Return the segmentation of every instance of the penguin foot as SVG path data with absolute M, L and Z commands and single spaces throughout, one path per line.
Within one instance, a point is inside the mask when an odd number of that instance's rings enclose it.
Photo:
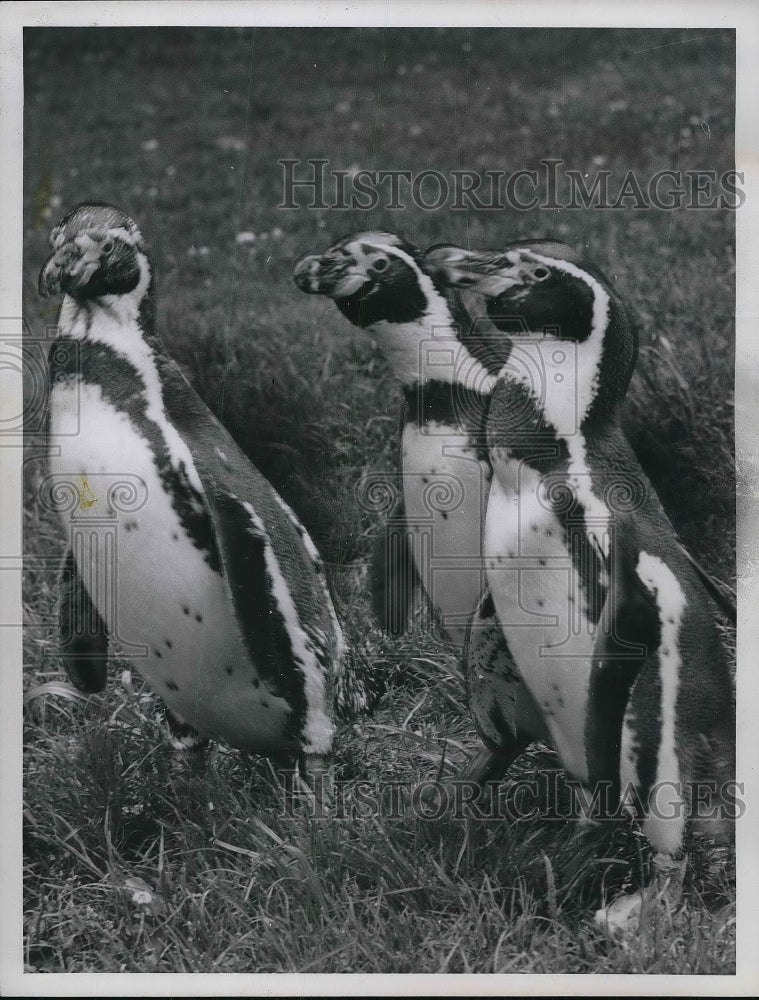
M 631 937 L 639 933 L 650 924 L 653 914 L 657 908 L 665 912 L 670 912 L 679 904 L 682 893 L 682 885 L 685 869 L 685 859 L 676 859 L 669 855 L 658 854 L 653 857 L 654 879 L 650 885 L 632 894 L 621 896 L 607 906 L 597 910 L 594 916 L 594 924 L 613 937 Z
M 321 815 L 329 810 L 334 800 L 335 790 L 335 768 L 329 757 L 319 754 L 301 754 L 298 763 L 298 773 L 308 795 L 313 796 L 316 815 Z
M 601 819 L 596 809 L 594 812 L 593 800 L 588 789 L 580 785 L 573 785 L 572 792 L 574 803 L 574 812 L 578 828 L 582 831 L 589 831 L 599 826 Z
M 333 773 L 334 768 L 329 757 L 321 754 L 300 754 L 298 760 L 298 769 L 302 777 L 311 787 L 319 781 L 326 782 L 334 777 Z
M 528 746 L 530 741 L 520 741 L 507 750 L 494 751 L 485 748 L 472 758 L 458 776 L 456 780 L 463 782 L 471 782 L 479 786 L 483 792 L 485 784 L 502 781 L 512 763 L 523 751 Z
M 294 815 L 296 807 L 301 807 L 310 813 L 313 818 L 323 818 L 330 814 L 334 801 L 334 767 L 329 758 L 322 754 L 302 754 L 275 756 L 271 762 L 273 774 L 284 795 L 285 815 Z
M 169 709 L 165 708 L 165 718 L 171 733 L 170 742 L 171 748 L 178 752 L 192 752 L 204 749 L 209 745 L 209 738 L 201 734 L 191 726 L 185 723 Z
M 648 887 L 633 894 L 623 895 L 607 906 L 597 910 L 594 915 L 594 924 L 612 937 L 624 936 L 631 936 L 639 932 L 641 926 L 642 914 L 647 895 L 652 887 Z
M 413 794 L 406 810 L 406 816 L 432 820 L 441 818 L 444 813 L 452 811 L 456 819 L 471 816 L 482 818 L 495 815 L 494 806 L 499 784 L 516 758 L 529 745 L 529 741 L 516 743 L 508 750 L 495 751 L 485 748 L 475 755 L 453 779 L 428 781 Z

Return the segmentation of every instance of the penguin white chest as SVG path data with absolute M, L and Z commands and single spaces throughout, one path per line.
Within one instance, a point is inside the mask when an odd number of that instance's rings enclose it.
M 517 668 L 543 713 L 557 749 L 568 772 L 581 779 L 587 778 L 584 735 L 591 661 L 595 637 L 584 615 L 580 582 L 567 546 L 565 529 L 544 494 L 539 473 L 527 465 L 499 455 L 489 497 L 483 545 L 487 577 L 498 618 Z
M 206 551 L 195 543 L 182 522 L 171 493 L 160 476 L 151 444 L 129 417 L 104 397 L 100 386 L 72 379 L 52 389 L 50 401 L 51 439 L 61 450 L 51 461 L 52 485 L 61 484 L 77 497 L 61 514 L 81 577 L 108 626 L 115 647 L 120 647 L 172 709 L 185 721 L 236 746 L 262 751 L 278 747 L 290 711 L 286 703 L 267 689 L 250 660 L 232 609 L 231 597 L 224 577 L 209 564 Z M 194 467 L 187 476 L 197 476 Z
M 415 564 L 424 587 L 449 637 L 458 644 L 463 644 L 467 621 L 482 594 L 484 583 L 481 555 L 482 537 L 490 474 L 489 464 L 480 460 L 466 433 L 460 426 L 431 422 L 421 426 L 412 421 L 406 424 L 402 434 L 402 469 L 406 525 Z

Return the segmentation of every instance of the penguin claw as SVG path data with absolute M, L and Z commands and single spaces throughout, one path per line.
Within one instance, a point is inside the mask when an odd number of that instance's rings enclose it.
M 640 931 L 645 889 L 633 894 L 621 896 L 608 905 L 597 910 L 594 915 L 594 924 L 611 937 L 630 937 Z
M 287 816 L 294 816 L 296 805 L 303 805 L 312 818 L 323 818 L 332 812 L 335 800 L 335 772 L 334 767 L 326 756 L 317 754 L 298 754 L 296 758 L 284 757 L 270 760 L 271 769 L 275 780 L 284 793 L 284 811 Z
M 207 748 L 210 742 L 209 738 L 199 732 L 193 727 L 187 724 L 168 707 L 164 707 L 164 716 L 171 734 L 169 744 L 174 751 L 181 752 L 192 752 Z
M 684 861 L 672 859 L 662 855 L 656 855 L 653 860 L 654 869 L 657 873 L 654 882 L 648 886 L 632 894 L 620 896 L 610 904 L 596 911 L 593 923 L 612 937 L 623 939 L 633 937 L 650 925 L 652 916 L 657 908 L 662 912 L 671 913 L 679 903 L 682 893 L 682 880 L 684 872 Z

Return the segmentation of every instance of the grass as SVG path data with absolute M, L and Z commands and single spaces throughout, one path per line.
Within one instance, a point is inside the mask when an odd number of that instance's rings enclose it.
M 387 802 L 384 813 L 371 816 L 356 782 L 397 782 L 407 788 L 442 771 L 448 777 L 474 743 L 460 712 L 461 680 L 453 674 L 441 685 L 438 662 L 416 657 L 403 691 L 392 691 L 375 717 L 342 731 L 336 753 L 338 773 L 345 784 L 345 820 L 313 817 L 306 803 L 287 811 L 265 763 L 218 750 L 189 760 L 168 750 L 154 702 L 117 686 L 108 697 L 81 704 L 42 694 L 29 701 L 26 819 L 27 966 L 40 971 L 325 972 L 726 972 L 734 934 L 729 868 L 701 856 L 689 871 L 687 907 L 661 916 L 628 948 L 613 944 L 587 921 L 588 911 L 607 893 L 640 884 L 646 870 L 645 848 L 636 830 L 622 824 L 583 835 L 573 824 L 547 822 L 540 813 L 518 821 L 400 818 Z M 536 749 L 519 763 L 515 780 L 558 766 L 553 754 Z M 420 707 L 414 722 L 403 725 L 411 702 Z
M 280 158 L 328 156 L 334 169 L 536 169 L 542 157 L 562 156 L 568 168 L 650 176 L 660 168 L 728 170 L 733 150 L 733 40 L 731 32 L 412 30 L 33 30 L 26 39 L 25 314 L 34 340 L 55 320 L 35 291 L 50 226 L 78 200 L 111 200 L 135 217 L 153 245 L 159 282 L 159 325 L 168 346 L 203 397 L 307 524 L 326 560 L 343 615 L 387 689 L 372 717 L 342 727 L 334 750 L 337 775 L 346 781 L 415 782 L 455 771 L 477 747 L 455 656 L 426 631 L 392 642 L 371 627 L 362 580 L 377 522 L 356 501 L 355 488 L 364 472 L 394 468 L 398 392 L 375 345 L 358 337 L 328 301 L 299 295 L 289 278 L 293 258 L 357 228 L 390 228 L 423 246 L 441 240 L 481 246 L 548 234 L 583 245 L 632 303 L 642 322 L 642 352 L 624 414 L 626 428 L 682 539 L 717 578 L 734 583 L 733 348 L 733 218 L 729 210 L 476 212 L 282 210 Z M 286 817 L 266 763 L 216 749 L 189 762 L 168 750 L 158 708 L 135 678 L 129 691 L 114 678 L 107 694 L 86 701 L 65 696 L 51 618 L 55 605 L 55 563 L 63 544 L 58 528 L 35 501 L 42 468 L 31 431 L 25 488 L 25 960 L 30 971 L 405 972 L 731 972 L 734 967 L 733 862 L 695 853 L 683 903 L 625 948 L 610 942 L 586 920 L 605 892 L 636 885 L 646 874 L 649 856 L 636 830 L 620 824 L 587 834 L 538 814 L 516 822 L 379 816 L 345 820 L 311 818 L 305 805 Z M 519 761 L 514 779 L 559 766 L 554 756 L 538 746 Z M 245 230 L 258 237 L 244 246 L 234 238 Z M 45 389 L 29 378 L 31 403 Z

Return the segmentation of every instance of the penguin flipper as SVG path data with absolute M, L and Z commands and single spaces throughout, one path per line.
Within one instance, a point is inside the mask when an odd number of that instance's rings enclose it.
M 623 723 L 633 689 L 643 668 L 658 647 L 660 640 L 660 621 L 655 601 L 643 585 L 634 569 L 638 559 L 638 548 L 632 548 L 622 540 L 616 559 L 608 565 L 614 576 L 614 581 L 600 621 L 589 682 L 584 739 L 591 782 L 610 781 L 615 788 L 619 780 L 621 736 Z
M 167 416 L 190 450 L 204 492 L 192 494 L 193 506 L 201 505 L 211 521 L 212 547 L 231 592 L 232 611 L 237 620 L 252 663 L 271 692 L 293 705 L 303 702 L 303 675 L 294 663 L 292 636 L 301 634 L 300 625 L 311 620 L 328 635 L 319 639 L 309 635 L 311 651 L 325 672 L 335 668 L 330 661 L 340 643 L 339 622 L 329 622 L 331 603 L 321 567 L 304 539 L 305 532 L 279 496 L 189 384 L 176 362 L 164 358 L 158 362 Z
M 418 578 L 407 536 L 403 500 L 399 497 L 374 545 L 370 567 L 370 593 L 373 611 L 383 630 L 394 637 L 400 636 L 407 631 L 411 596 Z
M 272 577 L 272 567 L 267 564 L 267 547 L 271 548 L 271 542 L 265 528 L 250 504 L 242 501 L 236 496 L 217 487 L 208 493 L 217 544 L 226 578 L 230 588 L 235 614 L 251 658 L 262 678 L 273 693 L 290 700 L 287 687 L 288 676 L 281 667 L 292 659 L 292 651 L 283 612 L 275 592 L 277 582 Z
M 108 635 L 105 623 L 91 599 L 77 568 L 73 553 L 69 547 L 64 555 L 58 579 L 59 599 L 60 656 L 69 678 L 76 688 L 85 693 L 97 693 L 104 690 L 107 680 Z

